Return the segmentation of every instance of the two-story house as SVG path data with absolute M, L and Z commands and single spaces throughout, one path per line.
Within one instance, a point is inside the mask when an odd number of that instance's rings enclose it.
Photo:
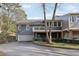
M 67 19 L 63 20 L 63 24 L 64 26 L 63 30 L 64 34 L 64 39 L 78 39 L 79 41 L 79 13 L 70 13 L 63 16 L 67 17 Z
M 48 30 L 47 30 L 49 34 L 49 30 L 50 25 L 49 25 L 51 21 L 52 23 L 52 31 L 51 29 L 52 33 L 52 40 L 53 38 L 60 39 L 79 39 L 79 13 L 70 13 L 62 16 L 56 16 L 55 20 L 52 20 L 48 19 L 47 22 L 47 28 Z M 20 21 L 16 22 L 16 26 L 17 32 L 16 33 L 16 37 L 18 41 L 30 41 L 34 39 L 45 39 L 46 37 L 45 31 L 45 27 L 44 20 L 39 19 L 37 20 L 32 20 Z

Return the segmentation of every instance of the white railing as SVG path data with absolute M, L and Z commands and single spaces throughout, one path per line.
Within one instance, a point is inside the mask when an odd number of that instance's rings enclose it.
M 35 26 L 34 28 L 33 26 L 33 31 L 34 31 L 37 30 L 35 31 L 40 30 L 45 30 L 45 27 L 43 26 Z M 61 27 L 52 27 L 52 30 L 61 30 Z M 48 29 L 49 31 L 49 28 Z
M 33 27 L 33 30 L 45 30 L 45 27 L 35 27 L 37 26 Z
M 41 26 L 39 27 L 36 26 L 32 28 L 34 30 L 32 31 L 39 32 L 45 32 L 45 27 L 43 26 L 42 28 Z M 49 31 L 49 30 L 48 29 L 48 31 Z

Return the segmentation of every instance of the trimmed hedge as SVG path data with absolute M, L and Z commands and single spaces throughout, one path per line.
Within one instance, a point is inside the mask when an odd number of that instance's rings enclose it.
M 75 40 L 71 39 L 73 40 L 67 39 L 52 39 L 52 41 L 57 42 L 66 43 L 75 44 L 79 44 L 79 40 Z M 47 40 L 45 39 L 34 39 L 34 41 L 41 41 L 45 42 Z

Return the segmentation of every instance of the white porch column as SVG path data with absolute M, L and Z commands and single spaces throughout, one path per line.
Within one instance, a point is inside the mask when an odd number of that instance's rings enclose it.
M 72 39 L 73 38 L 73 34 L 72 31 L 69 31 L 69 38 Z

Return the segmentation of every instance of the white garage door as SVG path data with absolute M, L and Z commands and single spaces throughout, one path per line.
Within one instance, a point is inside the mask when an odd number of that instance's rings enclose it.
M 32 41 L 33 39 L 33 35 L 18 35 L 18 41 Z

